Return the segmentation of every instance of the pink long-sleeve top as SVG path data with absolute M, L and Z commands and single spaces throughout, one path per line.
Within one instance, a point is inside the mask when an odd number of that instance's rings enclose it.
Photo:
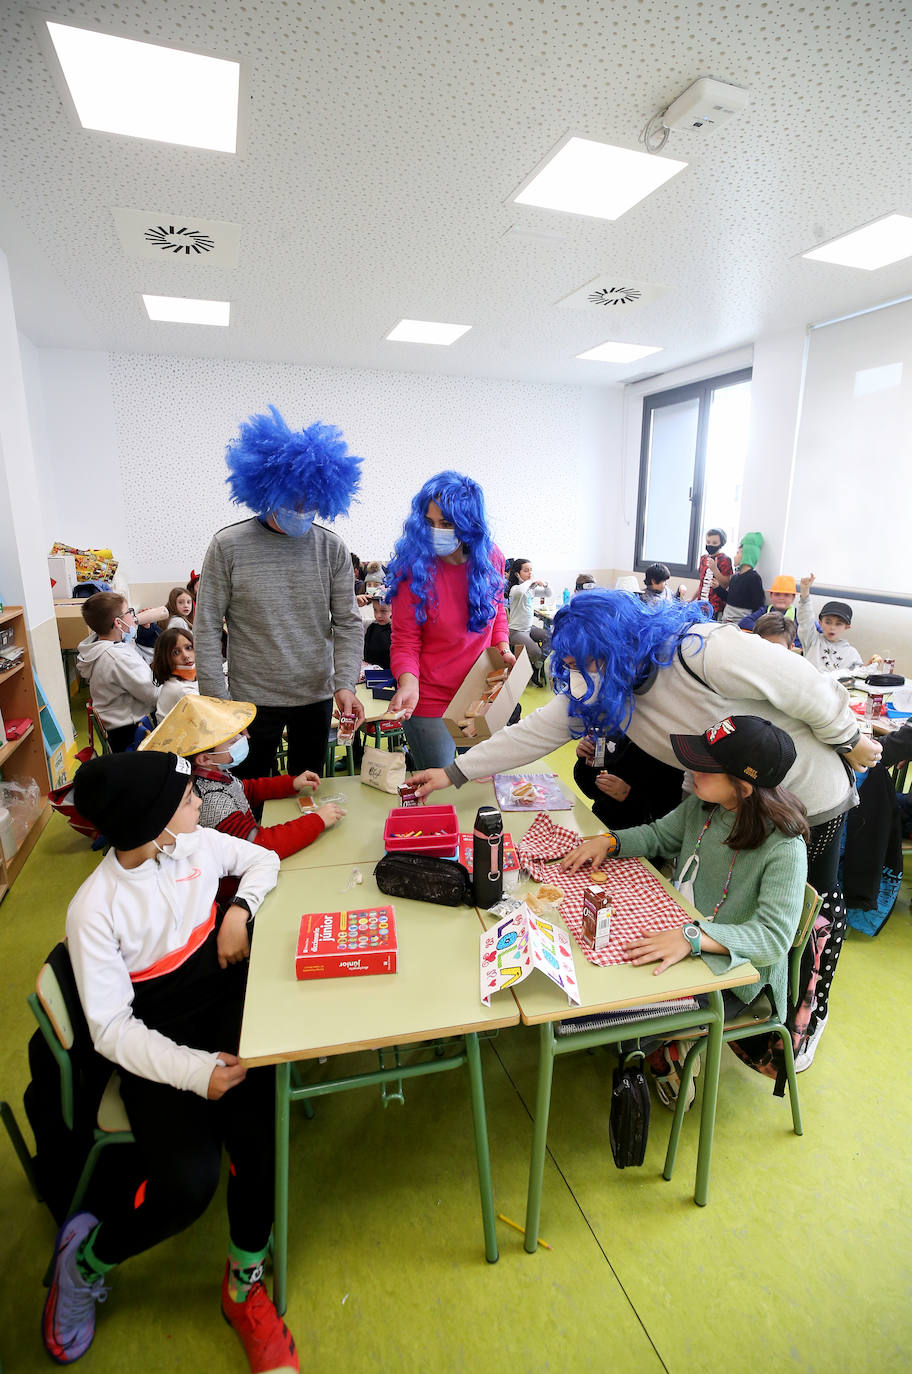
M 412 673 L 418 678 L 420 696 L 414 715 L 420 717 L 440 717 L 483 649 L 495 644 L 508 643 L 508 628 L 502 593 L 497 597 L 494 617 L 481 632 L 468 630 L 468 581 L 469 561 L 453 565 L 439 558 L 428 596 L 426 621 L 420 625 L 416 619 L 417 599 L 404 581 L 393 596 L 391 670 L 397 679 L 404 673 Z M 495 546 L 491 561 L 502 579 L 505 559 Z

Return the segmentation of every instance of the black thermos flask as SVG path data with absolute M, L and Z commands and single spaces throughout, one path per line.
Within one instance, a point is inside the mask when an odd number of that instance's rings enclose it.
M 503 821 L 499 810 L 492 806 L 481 806 L 476 814 L 473 836 L 473 893 L 475 905 L 486 910 L 503 896 Z

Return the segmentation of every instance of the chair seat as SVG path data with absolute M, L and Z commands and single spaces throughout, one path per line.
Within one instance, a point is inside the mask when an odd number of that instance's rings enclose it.
M 107 1084 L 97 1112 L 97 1128 L 106 1134 L 131 1131 L 131 1126 L 121 1097 L 119 1075 L 114 1072 Z

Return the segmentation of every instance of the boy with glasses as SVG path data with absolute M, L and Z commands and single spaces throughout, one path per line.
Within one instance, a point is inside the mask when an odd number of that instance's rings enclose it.
M 120 592 L 99 592 L 87 599 L 82 608 L 82 615 L 91 633 L 77 647 L 77 669 L 88 685 L 94 711 L 105 728 L 112 752 L 125 752 L 132 743 L 138 721 L 145 715 L 154 712 L 159 690 L 153 678 L 149 664 L 136 646 L 137 615 Z

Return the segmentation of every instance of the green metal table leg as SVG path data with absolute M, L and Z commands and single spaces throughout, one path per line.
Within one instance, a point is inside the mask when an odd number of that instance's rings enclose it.
M 705 1206 L 707 1202 L 719 1077 L 723 1039 L 724 1009 L 721 991 L 709 992 L 709 1008 L 713 1014 L 709 1021 L 704 1074 L 702 1103 L 694 1201 L 699 1206 Z
M 275 1195 L 273 1237 L 274 1242 L 273 1261 L 273 1284 L 274 1304 L 280 1316 L 285 1313 L 287 1302 L 288 1201 L 289 1181 L 289 1118 L 290 1064 L 286 1062 L 276 1065 L 275 1132 Z
M 536 1253 L 539 1230 L 544 1169 L 552 1084 L 555 1036 L 552 1023 L 546 1022 L 540 1025 L 538 1077 L 535 1108 L 525 1224 L 525 1239 L 524 1246 L 527 1253 Z
M 488 1263 L 496 1263 L 499 1257 L 495 1224 L 493 1197 L 483 1080 L 480 1053 L 477 1034 L 472 1033 L 465 1036 L 466 1057 L 469 1074 L 476 1152 L 482 1211 L 485 1255 Z

